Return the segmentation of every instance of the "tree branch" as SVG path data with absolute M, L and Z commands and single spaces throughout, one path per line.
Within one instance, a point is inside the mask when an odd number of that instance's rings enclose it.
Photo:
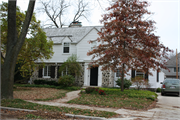
M 18 54 L 25 40 L 26 34 L 27 34 L 29 25 L 32 17 L 35 4 L 35 0 L 30 0 L 29 2 L 28 9 L 26 13 L 25 21 L 24 21 L 20 35 L 16 45 L 18 50 L 18 53 L 16 54 Z

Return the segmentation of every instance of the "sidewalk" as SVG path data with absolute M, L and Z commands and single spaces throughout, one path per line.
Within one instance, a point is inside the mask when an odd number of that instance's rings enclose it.
M 85 109 L 96 110 L 103 111 L 114 112 L 118 114 L 120 114 L 121 118 L 117 118 L 120 119 L 125 118 L 127 119 L 142 118 L 150 118 L 148 117 L 152 118 L 154 114 L 154 112 L 146 111 L 138 111 L 123 109 L 110 108 L 94 107 L 89 106 L 85 105 L 70 104 L 66 103 L 64 103 L 68 101 L 76 98 L 80 96 L 78 95 L 80 91 L 80 90 L 76 91 L 73 91 L 66 94 L 66 97 L 62 98 L 63 99 L 54 100 L 49 102 L 39 101 L 25 100 L 29 102 L 36 103 L 46 105 L 62 107 L 66 107 L 75 108 Z M 116 118 L 111 118 L 108 120 L 115 120 Z
M 110 118 L 108 119 L 99 117 L 95 117 L 79 115 L 66 114 L 67 116 L 72 117 L 77 117 L 83 119 L 87 119 L 112 120 L 161 120 L 165 119 L 172 120 L 177 120 L 180 118 L 180 114 L 177 113 L 180 113 L 180 107 L 178 108 L 170 106 L 167 106 L 163 103 L 162 105 L 162 99 L 160 95 L 160 93 L 158 97 L 159 101 L 157 103 L 157 107 L 153 109 L 149 109 L 148 111 L 141 111 L 124 109 L 108 108 L 97 107 L 93 107 L 85 105 L 70 104 L 66 103 L 64 103 L 75 98 L 79 97 L 79 95 L 78 95 L 80 91 L 79 90 L 77 91 L 73 91 L 66 94 L 66 97 L 62 98 L 63 99 L 54 100 L 49 102 L 37 101 L 25 100 L 29 102 L 36 103 L 46 105 L 62 107 L 78 108 L 83 109 L 98 110 L 103 111 L 114 112 L 118 114 L 119 114 L 118 118 Z M 13 108 L 16 109 L 18 108 Z

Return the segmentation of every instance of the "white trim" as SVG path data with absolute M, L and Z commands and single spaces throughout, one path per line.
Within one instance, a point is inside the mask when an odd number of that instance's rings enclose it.
M 44 70 L 46 66 L 43 68 L 43 74 L 42 78 L 51 78 L 51 76 L 48 76 L 48 70 L 50 66 L 47 66 L 47 76 L 44 75 L 45 70 L 44 72 Z M 51 68 L 50 67 L 50 69 L 51 69 Z

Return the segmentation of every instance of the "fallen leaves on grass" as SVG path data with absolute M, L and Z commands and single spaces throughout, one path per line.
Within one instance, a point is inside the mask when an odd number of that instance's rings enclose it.
M 26 119 L 67 119 L 68 117 L 63 114 L 64 113 L 58 112 L 53 112 L 37 111 L 32 112 L 22 111 L 15 111 L 1 110 L 2 115 L 8 117 L 6 116 L 10 116 L 11 118 Z
M 35 88 L 25 87 L 27 88 L 23 87 L 17 87 L 15 91 L 13 91 L 14 98 L 17 99 L 29 100 L 42 99 L 55 98 L 59 95 L 67 92 L 67 90 L 61 90 L 50 88 Z

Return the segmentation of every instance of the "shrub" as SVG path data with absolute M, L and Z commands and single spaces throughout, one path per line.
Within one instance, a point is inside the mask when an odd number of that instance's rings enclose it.
M 161 88 L 157 88 L 156 91 L 157 92 L 161 92 Z
M 46 85 L 44 84 L 50 85 L 59 86 L 59 85 L 56 81 L 52 81 L 42 80 L 34 80 L 34 84 L 39 85 Z
M 105 95 L 107 94 L 103 91 L 105 90 L 100 90 L 97 92 L 101 95 Z
M 124 88 L 130 89 L 129 88 L 132 84 L 130 80 L 127 80 L 125 77 L 124 82 Z M 119 79 L 116 81 L 116 85 L 121 86 L 121 79 Z
M 85 90 L 85 91 L 87 94 L 91 93 L 95 91 L 95 88 L 93 87 L 87 87 Z
M 59 84 L 55 81 L 46 81 L 46 84 L 49 85 L 59 86 Z
M 131 79 L 131 81 L 132 81 L 134 85 L 136 85 L 138 90 L 142 89 L 140 88 L 145 89 L 150 88 L 151 85 L 150 84 L 148 79 L 144 79 L 144 77 L 142 76 L 136 76 L 136 77 Z
M 71 75 L 65 75 L 61 77 L 60 77 L 58 82 L 60 86 L 66 87 L 69 86 L 73 86 L 75 81 L 75 78 Z
M 47 84 L 46 83 L 46 81 L 44 80 L 34 80 L 34 84 L 39 85 Z

